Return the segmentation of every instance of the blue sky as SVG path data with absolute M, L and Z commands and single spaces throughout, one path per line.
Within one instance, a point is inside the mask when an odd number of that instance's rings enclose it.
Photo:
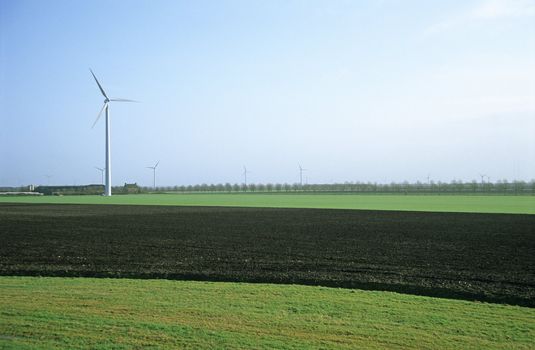
M 250 182 L 298 182 L 298 163 L 307 169 L 308 182 L 378 181 L 424 181 L 427 176 L 440 181 L 479 179 L 479 173 L 488 174 L 492 179 L 535 179 L 535 2 L 526 0 L 429 1 L 0 1 L 0 185 L 45 184 L 49 174 L 51 184 L 100 183 L 100 174 L 93 166 L 104 166 L 104 122 L 90 129 L 103 100 L 89 72 L 91 66 L 110 96 L 141 100 L 140 104 L 111 105 L 113 185 L 131 182 L 150 186 L 153 176 L 147 167 L 159 160 L 158 185 L 241 182 L 242 165 L 248 165 Z

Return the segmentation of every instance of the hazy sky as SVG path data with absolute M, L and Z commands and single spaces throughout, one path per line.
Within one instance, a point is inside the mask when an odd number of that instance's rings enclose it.
M 307 182 L 375 181 L 379 182 L 424 180 L 429 173 L 434 180 L 478 179 L 481 172 L 494 179 L 535 179 L 535 0 L 426 1 L 271 1 L 39 1 L 1 0 L 0 5 L 0 186 L 47 183 L 46 175 L 51 175 L 50 184 L 83 184 L 100 182 L 100 173 L 93 168 L 104 164 L 104 120 L 90 129 L 104 101 L 87 68 L 92 68 L 110 96 L 137 99 L 143 103 L 111 105 L 113 185 L 134 182 L 150 186 L 153 174 L 146 168 L 159 160 L 158 185 L 240 182 L 243 164 L 250 168 L 249 182 L 298 182 L 298 162 L 306 169 Z

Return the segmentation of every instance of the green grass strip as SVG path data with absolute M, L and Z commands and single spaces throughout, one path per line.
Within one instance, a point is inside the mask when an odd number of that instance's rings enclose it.
M 511 306 L 414 296 L 391 293 L 289 285 L 192 282 L 180 281 L 76 278 L 0 277 L 0 348 L 117 349 L 144 348 L 267 348 L 290 349 L 314 348 L 367 349 L 422 349 L 429 348 L 452 349 L 533 349 L 535 334 L 535 309 Z
M 493 195 L 481 196 L 459 195 L 370 195 L 348 194 L 143 194 L 139 195 L 118 195 L 110 197 L 94 196 L 52 196 L 32 197 L 0 196 L 0 202 L 68 204 L 107 204 L 205 206 L 271 207 L 286 208 L 316 208 L 339 209 L 390 210 L 415 211 L 448 212 L 510 213 L 517 214 L 535 214 L 535 196 L 503 196 Z

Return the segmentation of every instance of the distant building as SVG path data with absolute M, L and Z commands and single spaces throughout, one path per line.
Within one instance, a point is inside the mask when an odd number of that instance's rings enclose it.
M 125 183 L 124 186 L 124 193 L 129 194 L 136 194 L 141 192 L 141 188 L 135 183 L 131 184 Z

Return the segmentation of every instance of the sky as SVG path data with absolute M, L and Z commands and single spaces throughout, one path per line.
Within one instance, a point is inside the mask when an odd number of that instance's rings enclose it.
M 535 179 L 535 0 L 412 1 L 392 0 L 344 1 L 340 0 L 174 1 L 51 1 L 0 0 L 0 186 L 100 183 L 101 175 L 95 166 L 104 167 L 104 117 L 91 129 L 104 100 L 88 69 L 92 68 L 110 97 L 134 99 L 141 102 L 111 104 L 112 185 L 135 182 L 142 186 L 152 185 L 152 167 L 158 160 L 157 186 L 243 182 L 243 165 L 247 166 L 249 183 L 298 183 L 300 165 L 308 170 L 303 174 L 307 183 L 421 181 L 479 180 L 482 173 L 492 180 Z

